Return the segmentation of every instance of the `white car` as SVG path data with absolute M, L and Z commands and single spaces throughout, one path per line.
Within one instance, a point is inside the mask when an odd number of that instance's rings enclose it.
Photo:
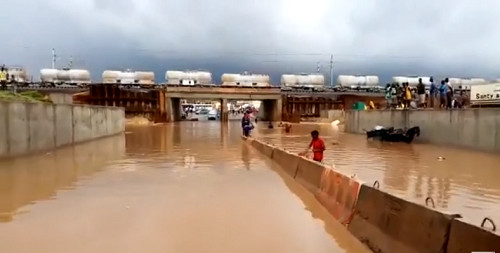
M 211 110 L 208 114 L 208 120 L 217 120 L 218 115 L 218 111 L 216 110 Z

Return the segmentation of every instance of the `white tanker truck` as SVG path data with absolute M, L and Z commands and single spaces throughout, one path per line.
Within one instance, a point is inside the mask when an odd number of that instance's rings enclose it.
M 378 76 L 370 75 L 366 76 L 346 75 L 339 75 L 337 81 L 338 85 L 342 88 L 350 89 L 354 90 L 373 91 L 377 91 L 381 89 L 379 85 L 379 78 Z
M 165 77 L 167 85 L 178 85 L 185 86 L 206 85 L 213 85 L 212 77 L 212 73 L 205 71 L 185 71 L 169 70 L 165 72 Z
M 281 86 L 286 90 L 291 90 L 295 89 L 308 90 L 320 91 L 324 90 L 325 83 L 325 79 L 324 75 L 320 74 L 284 74 L 281 78 Z
M 84 86 L 90 84 L 91 82 L 90 72 L 88 70 L 80 69 L 69 69 L 44 69 L 40 70 L 40 74 L 41 84 L 44 86 L 58 86 L 63 85 L 80 86 Z
M 269 75 L 261 74 L 246 74 L 248 73 L 240 74 L 228 74 L 226 73 L 221 76 L 222 83 L 221 86 L 226 87 L 271 87 L 270 79 Z
M 102 82 L 105 84 L 113 84 L 134 85 L 138 85 L 151 86 L 155 84 L 155 76 L 154 72 L 144 71 L 133 71 L 129 70 L 123 71 L 109 70 L 105 70 L 102 75 Z

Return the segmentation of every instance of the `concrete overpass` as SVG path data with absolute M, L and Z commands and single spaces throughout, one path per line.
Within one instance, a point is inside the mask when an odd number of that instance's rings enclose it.
M 241 87 L 236 88 L 230 87 L 171 87 L 167 86 L 165 89 L 165 108 L 167 116 L 167 121 L 179 121 L 181 118 L 181 110 L 180 99 L 204 99 L 219 100 L 222 105 L 226 105 L 229 100 L 259 100 L 263 102 L 260 111 L 260 117 L 264 120 L 270 120 L 277 121 L 281 120 L 282 108 L 282 96 L 280 88 L 255 88 L 251 87 L 247 88 Z M 226 106 L 221 106 L 221 121 L 228 121 L 228 112 Z
M 195 86 L 169 86 L 159 85 L 152 87 L 145 87 L 141 88 L 133 87 L 126 88 L 119 85 L 95 84 L 88 87 L 17 87 L 18 91 L 34 90 L 46 95 L 56 103 L 70 104 L 76 101 L 98 105 L 116 106 L 125 107 L 127 115 L 144 115 L 158 122 L 169 122 L 181 120 L 181 99 L 206 99 L 217 100 L 224 104 L 231 100 L 259 100 L 263 102 L 259 117 L 264 120 L 281 120 L 281 114 L 292 115 L 296 114 L 310 116 L 318 116 L 321 110 L 337 108 L 349 108 L 357 101 L 369 102 L 373 100 L 376 104 L 384 99 L 384 93 L 376 92 L 327 90 L 319 91 L 283 90 L 278 87 L 265 87 L 261 88 L 247 87 Z M 222 108 L 221 116 L 222 120 L 227 120 L 227 108 Z M 83 94 L 75 98 L 74 94 Z

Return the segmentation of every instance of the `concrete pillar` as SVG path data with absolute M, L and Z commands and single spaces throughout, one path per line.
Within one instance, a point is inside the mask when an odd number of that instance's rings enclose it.
M 279 100 L 275 100 L 274 103 L 273 121 L 282 121 L 283 107 L 283 100 L 281 99 L 277 99 Z
M 229 120 L 229 112 L 227 107 L 228 101 L 227 99 L 221 99 L 221 121 L 224 122 L 228 122 Z
M 167 118 L 167 122 L 171 122 L 180 121 L 181 119 L 181 106 L 180 99 L 178 98 L 170 98 L 166 97 L 165 106 L 165 110 Z
M 165 105 L 166 121 L 169 122 L 174 122 L 173 110 L 172 105 L 172 99 L 168 97 L 166 97 L 165 100 Z

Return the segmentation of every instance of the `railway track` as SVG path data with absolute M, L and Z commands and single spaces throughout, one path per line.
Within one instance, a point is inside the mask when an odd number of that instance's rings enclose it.
M 282 94 L 287 95 L 312 95 L 316 94 L 333 95 L 382 95 L 385 93 L 382 91 L 356 90 L 349 89 L 327 88 L 320 90 L 286 89 L 278 87 L 239 87 L 239 89 L 252 90 L 257 90 L 280 89 Z M 106 84 L 93 84 L 86 86 L 81 87 L 77 86 L 58 86 L 54 87 L 48 86 L 42 86 L 38 84 L 30 84 L 27 86 L 20 86 L 16 87 L 16 90 L 21 91 L 25 91 L 29 90 L 54 92 L 61 91 L 84 91 L 89 90 L 89 87 L 93 85 L 110 85 L 119 86 L 124 89 L 131 90 L 146 90 L 161 89 L 165 88 L 165 85 L 154 85 L 142 86 L 134 85 L 126 86 L 128 85 Z M 208 89 L 217 87 L 218 88 L 236 88 L 232 86 L 204 85 L 198 85 L 193 87 L 202 88 L 206 88 Z M 180 85 L 169 85 L 169 87 L 183 87 Z M 12 86 L 7 88 L 12 89 Z

